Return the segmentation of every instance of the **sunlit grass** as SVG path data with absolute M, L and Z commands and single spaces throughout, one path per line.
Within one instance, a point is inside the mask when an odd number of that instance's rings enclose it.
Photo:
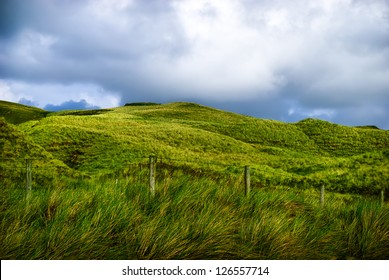
M 389 209 L 387 205 L 381 206 L 379 202 L 358 196 L 329 194 L 324 207 L 319 204 L 319 193 L 315 190 L 287 190 L 283 187 L 255 189 L 246 198 L 239 178 L 224 177 L 195 179 L 179 172 L 171 177 L 160 178 L 157 183 L 156 197 L 151 196 L 146 185 L 133 175 L 126 178 L 82 181 L 72 187 L 61 187 L 53 186 L 34 190 L 29 200 L 26 200 L 24 190 L 5 187 L 1 192 L 1 205 L 0 254 L 2 259 L 351 259 L 384 259 L 389 257 Z

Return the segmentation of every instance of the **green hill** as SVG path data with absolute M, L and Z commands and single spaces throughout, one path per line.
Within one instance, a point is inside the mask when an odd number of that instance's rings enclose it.
M 381 187 L 388 179 L 388 162 L 389 132 L 381 130 L 349 127 L 318 120 L 308 119 L 295 123 L 285 123 L 277 121 L 260 119 L 228 112 L 192 103 L 178 102 L 166 104 L 133 104 L 129 106 L 100 110 L 81 110 L 50 113 L 47 117 L 22 123 L 17 126 L 35 144 L 40 146 L 49 154 L 72 169 L 91 175 L 124 172 L 133 164 L 142 163 L 146 164 L 149 155 L 156 155 L 166 166 L 226 173 L 239 174 L 245 164 L 252 167 L 254 186 L 269 186 L 284 185 L 296 187 L 316 187 L 324 184 L 337 191 L 350 192 L 368 192 Z
M 38 108 L 10 102 L 0 100 L 0 117 L 4 117 L 7 122 L 14 124 L 19 124 L 27 121 L 34 120 L 38 120 L 44 118 L 48 113 L 48 112 Z
M 328 152 L 331 154 L 340 156 L 347 155 L 353 155 L 388 149 L 389 137 L 388 139 L 389 132 L 377 129 L 368 129 L 365 127 L 359 127 L 355 128 L 334 124 L 324 121 L 312 119 L 307 119 L 297 123 L 297 126 L 324 151 Z
M 25 164 L 27 159 L 33 160 L 33 165 L 35 181 L 42 183 L 48 179 L 55 179 L 55 178 L 63 175 L 68 176 L 72 176 L 76 173 L 69 168 L 69 167 L 59 160 L 55 158 L 43 148 L 32 140 L 23 132 L 17 129 L 17 127 L 6 122 L 4 118 L 0 117 L 0 178 L 2 183 L 11 182 L 23 182 L 25 171 Z
M 138 104 L 103 110 L 75 110 L 50 113 L 46 117 L 28 121 L 15 125 L 0 117 L 0 259 L 389 259 L 389 221 L 388 192 L 382 192 L 389 182 L 389 132 L 377 129 L 347 127 L 319 120 L 308 119 L 295 123 L 286 123 L 249 117 L 191 103 Z M 148 160 L 149 155 L 157 155 L 155 192 L 150 196 Z M 32 159 L 32 190 L 26 195 L 26 159 Z M 244 169 L 247 164 L 251 167 L 251 193 L 246 195 Z M 325 203 L 321 201 L 320 188 L 325 187 Z

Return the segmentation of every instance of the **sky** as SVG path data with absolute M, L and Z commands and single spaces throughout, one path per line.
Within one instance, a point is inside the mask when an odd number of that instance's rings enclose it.
M 374 125 L 389 130 L 389 0 L 296 0 L 292 1 L 270 0 L 92 0 L 69 1 L 65 0 L 0 0 L 0 99 L 40 107 L 49 110 L 116 107 L 131 102 L 160 102 L 189 101 L 255 117 L 292 122 L 307 118 L 317 118 L 346 125 Z

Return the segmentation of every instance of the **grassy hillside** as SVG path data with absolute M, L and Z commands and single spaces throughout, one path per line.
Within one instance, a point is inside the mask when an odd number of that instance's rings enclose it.
M 23 184 L 25 176 L 25 159 L 33 159 L 34 178 L 36 182 L 41 182 L 42 184 L 50 178 L 52 179 L 63 176 L 72 176 L 76 173 L 62 162 L 54 157 L 42 147 L 33 141 L 23 132 L 17 129 L 17 127 L 6 122 L 5 119 L 0 117 L 0 182 L 3 184 L 8 184 L 16 182 Z
M 162 105 L 151 105 L 127 106 L 106 110 L 68 111 L 52 113 L 45 119 L 23 123 L 17 127 L 47 151 L 73 169 L 90 174 L 122 172 L 131 164 L 147 161 L 148 155 L 155 155 L 166 164 L 173 166 L 190 166 L 191 168 L 222 172 L 241 172 L 243 166 L 250 165 L 253 169 L 253 181 L 255 186 L 278 185 L 286 185 L 296 187 L 318 187 L 324 184 L 330 189 L 343 192 L 376 193 L 388 179 L 388 159 L 389 133 L 383 130 L 346 127 L 318 120 L 309 119 L 296 123 L 286 123 L 249 117 L 191 103 L 178 102 Z
M 388 150 L 389 136 L 389 132 L 377 129 L 368 129 L 365 127 L 359 127 L 355 128 L 334 124 L 319 120 L 311 119 L 307 119 L 297 123 L 297 125 L 308 137 L 314 141 L 317 146 L 324 151 L 326 151 L 332 155 L 343 156 L 361 154 L 368 152 L 372 152 L 380 150 Z
M 0 100 L 0 117 L 4 117 L 7 122 L 14 124 L 19 124 L 27 121 L 34 120 L 38 120 L 44 118 L 48 113 L 48 112 L 38 108 L 27 106 L 20 104 L 4 101 Z
M 377 129 L 348 127 L 312 119 L 289 123 L 253 118 L 191 103 L 180 102 L 167 104 L 137 104 L 104 110 L 66 111 L 51 113 L 44 118 L 34 119 L 15 125 L 0 117 L 0 257 L 4 259 L 347 259 L 387 259 L 389 255 L 389 204 L 379 202 L 380 191 L 386 187 L 389 180 L 389 132 Z M 25 158 L 33 158 L 33 182 L 32 195 L 26 198 L 23 186 L 25 175 L 24 166 Z M 156 193 L 151 197 L 148 187 L 149 172 L 147 164 L 149 155 L 157 155 Z M 249 196 L 245 196 L 243 170 L 245 165 L 250 165 L 252 190 Z M 319 203 L 319 188 L 326 186 L 325 205 Z

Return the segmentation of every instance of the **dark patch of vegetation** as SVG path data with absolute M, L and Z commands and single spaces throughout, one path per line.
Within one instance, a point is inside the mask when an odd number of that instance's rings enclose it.
M 369 129 L 371 129 L 380 130 L 380 128 L 376 126 L 372 125 L 367 125 L 365 126 L 356 126 L 356 128 Z
M 112 111 L 112 109 L 93 109 L 89 110 L 76 110 L 66 111 L 62 111 L 55 113 L 51 114 L 53 115 L 62 116 L 89 116 L 103 114 Z
M 146 102 L 135 102 L 133 103 L 127 103 L 123 106 L 152 106 L 161 105 L 160 103 Z

